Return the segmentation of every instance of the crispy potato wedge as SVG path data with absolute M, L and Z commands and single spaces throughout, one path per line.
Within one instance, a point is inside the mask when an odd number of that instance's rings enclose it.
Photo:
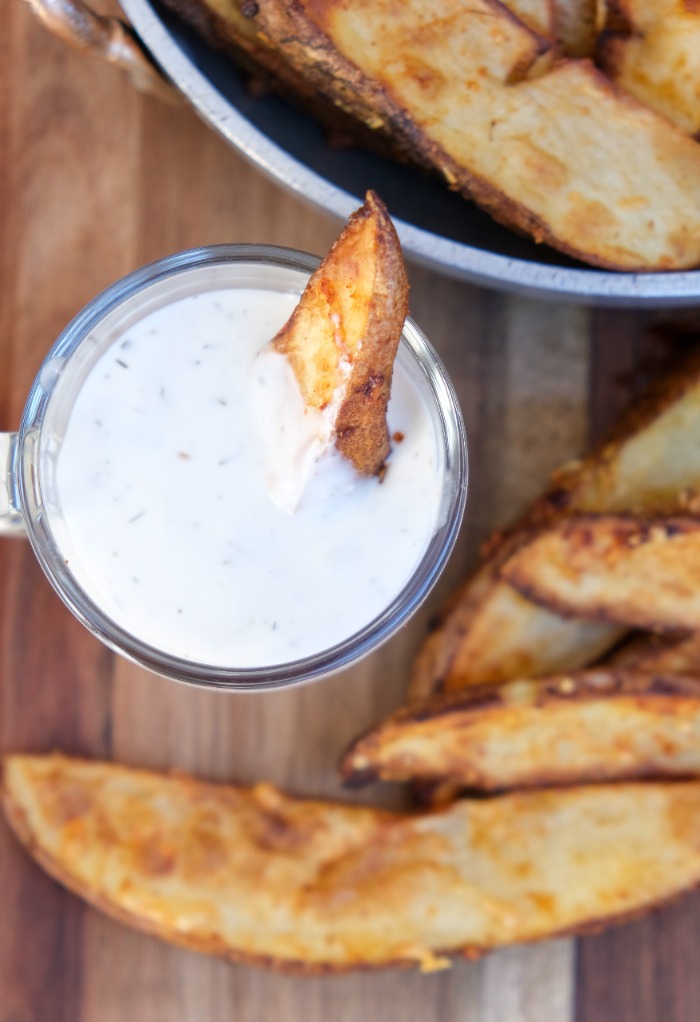
M 320 89 L 305 67 L 294 66 L 287 57 L 286 46 L 262 33 L 252 15 L 256 5 L 249 0 L 163 0 L 164 4 L 191 27 L 211 45 L 224 52 L 246 75 L 250 91 L 256 96 L 275 91 L 320 122 L 331 145 L 358 144 L 389 156 L 430 169 L 415 153 L 373 123 L 375 116 L 372 106 L 359 95 L 354 95 L 354 108 L 351 112 L 337 99 L 336 92 L 343 92 L 329 82 L 327 89 Z
M 622 627 L 601 622 L 574 621 L 551 612 L 526 599 L 498 575 L 503 552 L 488 559 L 451 600 L 450 607 L 436 623 L 420 648 L 413 664 L 408 694 L 409 701 L 420 700 L 434 692 L 451 692 L 487 682 L 501 682 L 518 677 L 537 677 L 563 670 L 574 670 L 593 662 L 617 642 L 623 633 Z
M 258 75 L 263 71 L 270 73 L 273 79 L 283 82 L 305 97 L 311 92 L 305 77 L 294 71 L 286 59 L 283 50 L 261 34 L 252 19 L 244 13 L 249 7 L 244 0 L 165 0 L 167 6 L 195 29 L 212 44 L 226 49 L 233 59 Z
M 660 377 L 628 410 L 609 434 L 583 459 L 564 466 L 553 474 L 547 491 L 524 518 L 527 525 L 544 524 L 568 513 L 632 513 L 659 515 L 685 511 L 696 513 L 700 508 L 700 351 L 691 348 L 677 363 L 672 371 Z
M 575 256 L 598 265 L 627 270 L 682 269 L 700 264 L 700 147 L 662 117 L 623 93 L 587 61 L 565 61 L 551 66 L 552 44 L 529 29 L 496 0 L 456 0 L 437 9 L 429 0 L 413 0 L 397 5 L 391 0 L 364 0 L 351 4 L 338 0 L 303 0 L 291 6 L 279 0 L 258 0 L 255 20 L 266 35 L 287 47 L 286 54 L 297 69 L 305 68 L 322 89 L 329 79 L 344 91 L 337 101 L 351 109 L 356 95 L 376 111 L 376 124 L 441 172 L 450 185 L 485 207 L 495 218 Z M 611 138 L 617 153 L 634 153 L 634 159 L 611 159 Z
M 343 0 L 275 0 L 231 0 L 228 30 L 220 28 L 229 7 L 221 0 L 167 0 L 181 11 L 190 4 L 198 11 L 189 20 L 215 24 L 214 33 L 233 40 L 249 59 L 258 59 L 285 89 L 344 113 L 387 142 L 402 157 L 439 172 L 451 186 L 483 206 L 499 221 L 593 264 L 623 270 L 669 270 L 700 265 L 700 146 L 660 115 L 631 98 L 586 61 L 553 62 L 560 52 L 585 53 L 590 43 L 591 11 L 585 0 L 559 0 L 552 39 L 544 0 L 512 0 L 523 21 L 497 0 L 452 0 L 437 7 L 429 0 L 361 0 L 351 4 Z M 612 139 L 615 154 L 634 153 L 634 159 L 611 158 Z
M 700 352 L 692 350 L 680 359 L 672 372 L 659 378 L 622 418 L 609 435 L 585 457 L 554 472 L 547 490 L 504 537 L 496 537 L 483 565 L 452 598 L 416 656 L 409 687 L 409 699 L 421 699 L 436 691 L 454 692 L 463 686 L 520 677 L 541 677 L 559 671 L 570 671 L 592 664 L 621 638 L 624 627 L 564 617 L 553 609 L 539 607 L 519 593 L 502 577 L 501 568 L 531 529 L 543 529 L 572 514 L 632 512 L 653 515 L 698 511 L 700 487 Z
M 649 674 L 671 674 L 689 677 L 700 678 L 700 633 L 679 637 L 663 636 L 650 633 L 641 633 L 634 636 L 606 657 L 604 667 L 625 670 L 632 670 Z
M 554 32 L 559 47 L 566 56 L 580 58 L 594 56 L 599 31 L 602 27 L 603 15 L 601 0 L 553 0 L 554 14 Z
M 597 58 L 602 70 L 624 90 L 658 112 L 690 136 L 700 134 L 700 7 L 684 0 L 609 0 L 608 24 L 599 42 Z
M 340 763 L 341 776 L 354 786 L 378 779 L 389 781 L 438 781 L 466 788 L 490 791 L 648 777 L 700 775 L 700 679 L 648 674 L 639 671 L 605 668 L 535 680 L 529 679 L 472 688 L 403 708 L 353 743 Z
M 515 82 L 531 74 L 540 74 L 552 64 L 552 42 L 532 31 L 497 0 L 447 0 L 437 12 L 430 0 L 409 0 L 397 7 L 389 0 L 358 0 L 352 4 L 337 0 L 300 0 L 293 5 L 283 0 L 256 0 L 257 10 L 253 19 L 260 33 L 283 49 L 288 62 L 309 77 L 324 94 L 331 95 L 338 105 L 362 119 L 370 109 L 371 127 L 387 129 L 394 135 L 410 134 L 412 130 L 404 97 L 374 71 L 386 63 L 407 71 L 434 95 L 434 63 L 442 64 L 443 77 L 457 69 L 457 61 L 464 61 L 465 76 L 478 64 L 480 73 L 497 82 Z M 530 8 L 537 0 L 519 0 Z
M 363 476 L 378 474 L 390 451 L 386 413 L 390 396 L 393 366 L 408 308 L 408 285 L 399 240 L 386 208 L 376 194 L 370 190 L 363 206 L 351 216 L 346 227 L 309 281 L 290 319 L 272 341 L 274 349 L 288 357 L 307 407 L 333 412 L 335 445 Z
M 443 954 L 473 955 L 495 947 L 594 928 L 641 913 L 700 883 L 700 782 L 627 784 L 520 793 L 475 802 L 463 801 L 440 813 L 401 815 L 373 809 L 291 799 L 265 784 L 246 790 L 68 758 L 15 755 L 4 758 L 3 802 L 7 819 L 32 856 L 57 879 L 103 911 L 163 939 L 234 960 L 309 973 L 416 963 L 428 971 L 448 964 Z
M 561 614 L 616 622 L 657 631 L 698 630 L 700 626 L 700 519 L 679 517 L 646 519 L 622 515 L 576 515 L 550 526 L 527 539 L 510 555 L 501 569 L 502 577 L 529 598 Z
M 505 5 L 507 9 L 529 28 L 552 43 L 555 38 L 555 17 L 554 0 L 506 0 Z

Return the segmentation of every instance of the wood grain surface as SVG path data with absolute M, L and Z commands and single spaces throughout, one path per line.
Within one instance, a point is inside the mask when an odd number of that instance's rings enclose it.
M 598 433 L 655 366 L 664 345 L 650 329 L 668 317 L 549 304 L 488 292 L 409 266 L 412 313 L 441 352 L 456 385 L 468 424 L 471 470 L 468 512 L 459 544 L 435 595 L 406 630 L 359 667 L 312 686 L 264 695 L 212 695 L 159 679 L 115 657 L 80 627 L 54 595 L 24 540 L 0 540 L 0 746 L 17 750 L 58 749 L 158 768 L 176 767 L 214 778 L 245 782 L 264 777 L 296 792 L 357 799 L 340 788 L 335 772 L 336 757 L 354 734 L 400 703 L 411 658 L 431 612 L 476 558 L 478 544 L 490 530 L 509 521 L 540 488 L 553 465 L 580 452 L 590 433 Z M 115 69 L 68 50 L 45 32 L 19 0 L 6 0 L 0 54 L 0 430 L 16 429 L 32 378 L 51 342 L 83 304 L 116 278 L 151 259 L 191 246 L 220 242 L 265 241 L 323 253 L 340 225 L 274 186 L 217 137 L 184 105 L 171 108 L 139 95 Z M 656 915 L 600 936 L 511 949 L 433 976 L 399 973 L 302 980 L 235 966 L 162 945 L 90 910 L 33 866 L 0 822 L 0 1022 L 268 1022 L 397 1022 L 408 1018 L 431 1022 L 690 1022 L 700 1014 L 700 897 L 690 897 Z M 379 786 L 361 797 L 385 804 L 400 803 L 402 792 Z M 698 324 L 693 312 L 672 319 L 690 331 Z

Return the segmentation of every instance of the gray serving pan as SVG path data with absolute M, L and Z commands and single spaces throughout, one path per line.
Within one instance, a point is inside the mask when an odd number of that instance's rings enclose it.
M 157 0 L 119 0 L 136 33 L 154 59 L 205 120 L 268 175 L 300 197 L 343 219 L 358 205 L 367 187 L 374 187 L 389 206 L 407 256 L 435 270 L 483 286 L 505 289 L 540 297 L 598 304 L 654 307 L 694 305 L 700 300 L 700 271 L 646 274 L 616 273 L 592 269 L 520 237 L 493 222 L 487 215 L 436 181 L 425 179 L 418 173 L 364 151 L 332 149 L 321 130 L 310 119 L 274 96 L 254 100 L 234 66 L 157 5 Z

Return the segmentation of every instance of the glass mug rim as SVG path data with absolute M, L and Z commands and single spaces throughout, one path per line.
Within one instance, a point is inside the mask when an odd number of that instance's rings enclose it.
M 354 664 L 384 643 L 413 615 L 435 584 L 455 544 L 463 516 L 467 492 L 468 466 L 465 425 L 454 387 L 436 351 L 409 316 L 404 326 L 401 343 L 429 387 L 442 434 L 443 474 L 443 503 L 448 482 L 447 510 L 408 581 L 381 614 L 341 642 L 319 652 L 289 662 L 245 668 L 226 667 L 187 660 L 144 642 L 116 623 L 86 594 L 63 562 L 43 512 L 36 457 L 41 426 L 54 389 L 43 382 L 44 369 L 56 358 L 70 359 L 90 333 L 109 314 L 155 285 L 202 267 L 228 265 L 276 267 L 308 277 L 321 261 L 318 257 L 293 249 L 261 244 L 223 244 L 190 249 L 157 260 L 129 273 L 92 299 L 63 330 L 46 355 L 31 386 L 19 427 L 16 456 L 17 486 L 24 527 L 35 554 L 54 590 L 83 625 L 113 651 L 161 676 L 204 688 L 248 691 L 267 690 L 319 679 Z

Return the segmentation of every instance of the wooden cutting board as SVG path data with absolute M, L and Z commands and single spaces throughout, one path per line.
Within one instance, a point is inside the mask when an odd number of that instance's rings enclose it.
M 265 777 L 292 791 L 350 799 L 335 779 L 335 760 L 352 735 L 401 703 L 409 662 L 435 606 L 474 561 L 479 543 L 494 527 L 509 521 L 540 489 L 550 468 L 576 453 L 611 420 L 638 382 L 638 368 L 660 347 L 649 332 L 659 316 L 547 304 L 480 290 L 410 266 L 412 313 L 441 352 L 459 392 L 469 431 L 471 478 L 467 518 L 457 550 L 433 599 L 403 633 L 355 669 L 308 687 L 264 695 L 211 695 L 164 681 L 116 658 L 79 626 L 54 595 L 24 540 L 0 540 L 0 745 L 7 750 L 62 750 L 158 768 L 177 767 L 211 778 L 245 782 Z M 102 288 L 137 266 L 178 249 L 219 242 L 265 241 L 324 253 L 340 226 L 265 180 L 183 107 L 171 107 L 139 95 L 115 69 L 67 50 L 40 26 L 20 0 L 8 0 L 0 46 L 0 429 L 16 429 L 27 390 L 46 350 L 69 319 Z M 398 973 L 301 980 L 230 965 L 160 944 L 89 910 L 30 863 L 0 820 L 0 1022 L 259 1022 L 398 1022 L 409 1018 L 429 1022 L 690 1022 L 700 1009 L 700 897 L 691 897 L 651 917 L 600 936 L 508 950 L 434 976 Z M 360 797 L 391 806 L 402 802 L 402 791 L 378 787 Z M 672 318 L 689 329 L 699 323 L 693 312 Z

